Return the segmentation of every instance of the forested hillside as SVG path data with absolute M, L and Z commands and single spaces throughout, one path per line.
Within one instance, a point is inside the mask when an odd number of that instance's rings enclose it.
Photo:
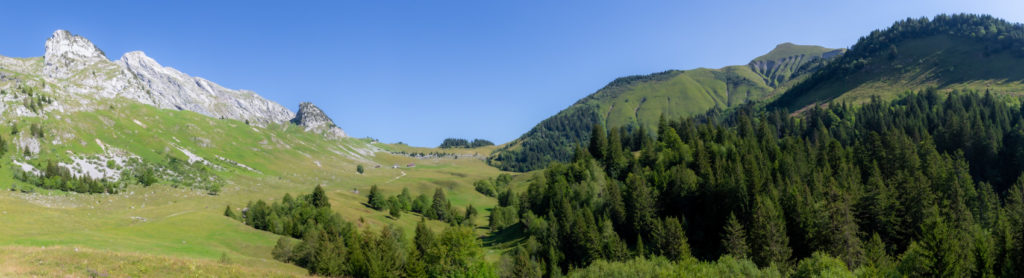
M 513 210 L 519 222 L 504 229 L 521 231 L 531 263 L 553 273 L 592 266 L 601 271 L 584 270 L 578 273 L 645 273 L 655 267 L 679 272 L 695 268 L 693 258 L 744 267 L 734 259 L 750 259 L 763 270 L 788 275 L 830 266 L 864 275 L 892 275 L 954 277 L 987 276 L 1019 277 L 1024 271 L 1024 178 L 1024 110 L 997 100 L 990 94 L 955 92 L 946 97 L 933 89 L 892 101 L 875 100 L 860 107 L 836 104 L 796 118 L 781 110 L 767 111 L 745 108 L 729 115 L 715 113 L 680 121 L 661 121 L 657 138 L 646 137 L 638 143 L 627 142 L 615 129 L 607 136 L 597 127 L 589 149 L 577 148 L 573 161 L 549 167 L 519 195 L 499 200 L 499 210 Z M 633 259 L 642 257 L 663 257 L 674 263 Z
M 303 266 L 314 274 L 378 277 L 476 276 L 531 277 L 627 277 L 642 276 L 701 277 L 706 276 L 791 277 L 878 277 L 1018 277 L 1024 273 L 1024 117 L 1024 108 L 998 100 L 990 93 L 956 91 L 945 95 L 932 89 L 888 101 L 877 98 L 859 107 L 838 104 L 812 109 L 799 116 L 749 105 L 728 113 L 711 112 L 698 117 L 659 121 L 656 135 L 619 134 L 619 129 L 594 128 L 588 148 L 577 147 L 570 162 L 552 164 L 518 189 L 508 186 L 509 177 L 499 177 L 501 192 L 489 219 L 493 237 L 505 250 L 496 264 L 485 260 L 465 221 L 454 220 L 440 235 L 420 223 L 409 242 L 396 227 L 356 232 L 352 225 L 333 215 L 321 189 L 295 199 L 287 195 L 280 204 L 251 203 L 242 216 L 226 213 L 253 226 L 285 235 L 274 250 L 276 258 Z M 428 206 L 446 212 L 444 195 L 440 192 Z M 402 196 L 384 206 L 403 207 Z
M 834 99 L 855 103 L 867 102 L 872 96 L 880 96 L 886 99 L 893 99 L 898 92 L 936 87 L 942 90 L 959 89 L 989 90 L 995 93 L 1019 95 L 1024 86 L 1024 68 L 1018 66 L 1024 62 L 1024 26 L 985 15 L 955 14 L 898 21 L 885 30 L 877 30 L 862 38 L 843 56 L 788 91 L 775 102 L 775 106 L 796 110 L 815 103 L 826 103 Z
M 585 143 L 589 138 L 592 126 L 597 123 L 607 127 L 621 127 L 628 131 L 637 130 L 654 131 L 661 116 L 676 118 L 702 114 L 710 109 L 735 107 L 751 101 L 764 101 L 794 82 L 800 80 L 832 58 L 840 55 L 844 50 L 784 43 L 779 45 L 772 51 L 753 60 L 747 65 L 726 67 L 719 69 L 670 70 L 658 73 L 618 78 L 596 92 L 580 100 L 568 108 L 545 120 L 519 138 L 500 149 L 489 159 L 491 164 L 504 170 L 527 171 L 542 168 L 552 161 L 567 161 L 572 153 L 572 146 Z

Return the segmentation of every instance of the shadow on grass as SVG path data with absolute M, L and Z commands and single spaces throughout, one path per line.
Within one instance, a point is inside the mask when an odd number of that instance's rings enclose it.
M 484 247 L 501 248 L 506 248 L 515 246 L 525 241 L 526 239 L 525 226 L 518 222 L 517 224 L 510 226 L 496 232 L 483 237 L 482 239 Z

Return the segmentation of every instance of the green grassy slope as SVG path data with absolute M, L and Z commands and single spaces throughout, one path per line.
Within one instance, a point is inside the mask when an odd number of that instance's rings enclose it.
M 644 128 L 652 132 L 663 114 L 666 118 L 675 118 L 703 113 L 715 107 L 729 108 L 754 100 L 764 100 L 774 96 L 778 88 L 787 87 L 791 80 L 798 80 L 822 64 L 822 57 L 834 57 L 841 54 L 843 50 L 783 43 L 772 51 L 742 66 L 730 66 L 719 69 L 700 68 L 686 71 L 673 70 L 647 75 L 620 78 L 555 115 L 545 120 L 519 138 L 497 150 L 490 158 L 490 163 L 505 170 L 526 171 L 545 166 L 551 161 L 564 161 L 568 159 L 573 145 L 584 143 L 589 139 L 591 127 L 596 123 L 608 127 Z
M 867 101 L 873 96 L 891 99 L 904 92 L 934 87 L 942 91 L 957 89 L 968 89 L 1006 94 L 1019 94 L 1024 88 L 1024 67 L 1020 67 L 1024 60 L 1024 27 L 987 16 L 963 15 L 941 15 L 931 19 L 910 19 L 898 22 L 888 29 L 874 32 L 863 38 L 843 57 L 823 68 L 805 81 L 795 86 L 772 105 L 797 110 L 816 103 L 824 103 L 835 100 L 856 103 Z
M 186 274 L 224 276 L 303 275 L 306 270 L 271 259 L 270 251 L 279 236 L 254 229 L 223 215 L 225 206 L 230 205 L 237 210 L 254 200 L 274 201 L 288 192 L 294 196 L 308 193 L 318 184 L 323 185 L 332 203 L 332 208 L 359 228 L 378 230 L 387 224 L 404 228 L 406 237 L 411 237 L 420 216 L 406 213 L 396 220 L 384 212 L 369 209 L 365 204 L 371 185 L 379 185 L 385 195 L 395 195 L 408 187 L 414 196 L 433 193 L 436 188 L 443 188 L 454 206 L 461 208 L 471 204 L 481 212 L 475 223 L 479 235 L 485 235 L 488 211 L 497 201 L 475 191 L 472 182 L 501 173 L 484 162 L 482 154 L 490 152 L 488 148 L 442 150 L 389 145 L 353 138 L 328 140 L 292 125 L 250 126 L 241 121 L 213 119 L 193 112 L 166 110 L 120 100 L 111 100 L 100 104 L 110 109 L 65 113 L 53 112 L 45 118 L 31 117 L 5 119 L 0 125 L 0 134 L 10 141 L 7 154 L 0 158 L 0 240 L 0 259 L 53 257 L 40 264 L 0 263 L 0 275 L 88 276 L 87 270 L 97 270 L 117 277 L 179 272 Z M 121 194 L 81 194 L 39 189 L 32 193 L 19 192 L 32 186 L 13 179 L 14 161 L 26 162 L 39 168 L 47 161 L 71 162 L 71 157 L 101 155 L 114 148 L 138 156 L 147 164 L 167 166 L 172 159 L 188 160 L 188 156 L 180 148 L 205 159 L 210 165 L 198 166 L 198 162 L 184 171 L 208 171 L 225 185 L 218 195 L 210 195 L 204 184 L 187 185 L 164 179 L 149 188 L 130 182 Z M 29 138 L 26 125 L 39 123 L 47 135 L 41 140 L 38 153 L 25 157 L 21 146 L 13 141 Z M 459 158 L 417 158 L 390 152 L 441 152 L 462 154 Z M 24 131 L 11 136 L 10 122 L 18 122 Z M 60 264 L 87 261 L 79 267 L 63 269 Z M 428 221 L 437 231 L 447 224 L 436 221 Z M 365 174 L 358 174 L 355 169 L 360 163 L 366 167 Z M 219 264 L 219 259 L 226 254 L 232 264 Z M 122 267 L 120 261 L 136 262 Z

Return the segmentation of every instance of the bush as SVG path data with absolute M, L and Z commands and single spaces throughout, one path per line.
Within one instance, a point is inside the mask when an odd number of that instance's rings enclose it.
M 792 277 L 797 278 L 826 277 L 855 277 L 847 268 L 844 262 L 836 258 L 830 256 L 822 252 L 815 252 L 811 257 L 801 260 L 792 276 Z
M 286 236 L 280 237 L 272 251 L 273 258 L 279 261 L 286 262 L 293 262 L 293 254 L 294 244 L 293 240 Z

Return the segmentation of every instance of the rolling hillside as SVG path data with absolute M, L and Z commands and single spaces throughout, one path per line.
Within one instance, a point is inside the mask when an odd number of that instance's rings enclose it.
M 875 31 L 859 40 L 843 57 L 830 64 L 787 92 L 773 103 L 774 106 L 797 110 L 812 104 L 839 101 L 862 103 L 874 96 L 891 99 L 906 91 L 916 91 L 927 88 L 936 88 L 942 91 L 961 89 L 988 91 L 999 94 L 1018 94 L 1024 87 L 1024 68 L 1020 67 L 1024 60 L 1024 26 L 988 16 L 960 15 L 940 15 L 933 18 L 909 19 L 897 22 L 888 29 Z
M 542 167 L 551 161 L 565 161 L 570 157 L 572 146 L 588 140 L 593 124 L 600 124 L 611 128 L 623 127 L 630 129 L 642 128 L 653 132 L 661 116 L 671 119 L 699 114 L 714 108 L 728 108 L 752 101 L 762 101 L 771 98 L 831 59 L 840 56 L 845 50 L 783 43 L 770 52 L 753 60 L 749 64 L 741 66 L 730 66 L 718 69 L 671 70 L 654 74 L 619 78 L 555 115 L 543 121 L 526 133 L 497 151 L 489 159 L 491 164 L 504 170 L 527 171 Z
M 322 185 L 335 213 L 360 230 L 376 231 L 389 226 L 401 228 L 410 239 L 420 218 L 418 213 L 404 212 L 405 217 L 395 217 L 366 205 L 371 186 L 377 185 L 382 193 L 391 197 L 407 188 L 412 196 L 428 196 L 441 188 L 457 212 L 471 205 L 485 213 L 497 201 L 474 190 L 474 181 L 496 176 L 500 171 L 487 165 L 482 157 L 492 149 L 432 149 L 383 144 L 369 139 L 348 138 L 324 113 L 310 104 L 303 104 L 294 123 L 277 120 L 289 118 L 272 113 L 263 120 L 234 115 L 262 115 L 246 109 L 246 99 L 264 101 L 258 95 L 222 89 L 210 91 L 224 93 L 219 98 L 239 97 L 238 107 L 213 112 L 170 107 L 137 98 L 183 95 L 205 97 L 184 87 L 163 86 L 163 93 L 134 79 L 137 75 L 93 52 L 103 53 L 75 35 L 77 47 L 50 46 L 47 58 L 0 58 L 0 214 L 0 276 L 83 277 L 91 276 L 174 277 L 254 277 L 303 276 L 309 271 L 274 259 L 270 251 L 281 236 L 252 228 L 223 214 L 227 205 L 239 213 L 253 200 L 272 202 L 285 194 L 300 195 Z M 220 88 L 200 79 L 176 78 L 185 75 L 175 71 L 166 80 L 195 82 L 206 88 Z M 73 52 L 55 53 L 61 49 L 91 49 L 87 60 Z M 438 232 L 448 225 L 431 219 L 427 224 Z M 476 218 L 469 226 L 487 227 L 486 216 Z M 187 105 L 192 99 L 167 97 Z M 171 68 L 153 67 L 156 73 L 166 73 Z M 476 235 L 483 236 L 487 229 L 475 229 Z M 252 107 L 278 107 L 275 103 Z M 365 167 L 363 173 L 356 172 L 359 164 Z M 409 153 L 442 154 L 413 156 Z M 495 249 L 485 255 L 495 257 Z

